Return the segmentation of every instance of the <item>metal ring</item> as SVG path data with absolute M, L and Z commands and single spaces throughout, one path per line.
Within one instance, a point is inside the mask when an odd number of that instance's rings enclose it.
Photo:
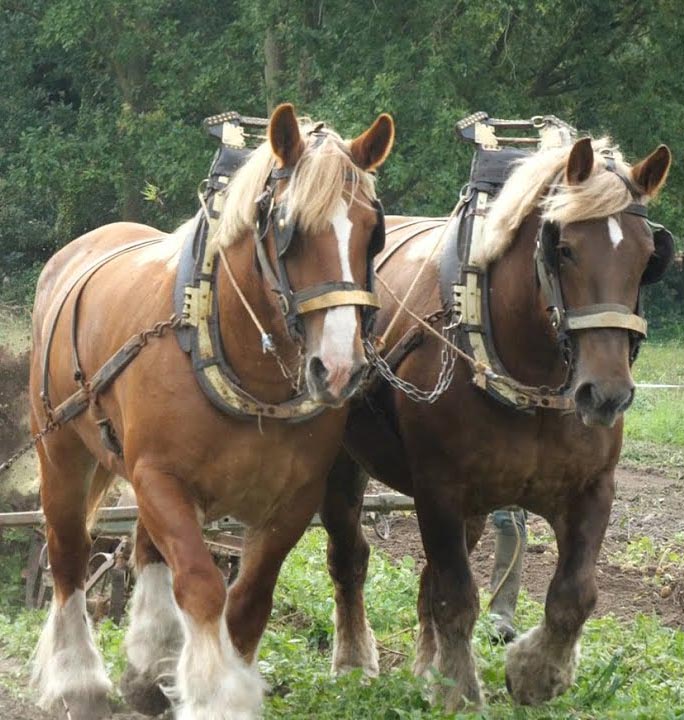
M 278 292 L 278 298 L 281 308 L 283 315 L 288 316 L 290 307 L 288 301 L 284 294 Z
M 540 115 L 536 115 L 531 118 L 530 121 L 535 129 L 540 129 L 546 126 L 547 123 L 544 117 Z
M 49 572 L 51 569 L 51 565 L 49 561 L 48 550 L 48 545 L 46 541 L 43 546 L 40 553 L 39 560 L 39 567 L 45 572 Z

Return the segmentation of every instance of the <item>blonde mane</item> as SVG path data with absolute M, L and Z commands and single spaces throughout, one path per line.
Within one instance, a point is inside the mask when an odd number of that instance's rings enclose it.
M 510 176 L 488 212 L 480 245 L 473 248 L 473 261 L 483 267 L 500 257 L 508 249 L 523 221 L 536 207 L 540 207 L 543 219 L 563 223 L 606 217 L 622 210 L 634 200 L 626 186 L 614 172 L 606 170 L 606 154 L 613 158 L 617 169 L 629 178 L 631 167 L 624 160 L 622 154 L 612 146 L 609 137 L 591 141 L 594 152 L 594 165 L 588 180 L 571 186 L 564 183 L 564 171 L 572 146 L 539 151 L 518 163 L 517 167 Z M 554 192 L 548 192 L 552 187 Z
M 286 202 L 289 219 L 294 220 L 301 231 L 308 233 L 319 233 L 327 227 L 334 212 L 343 196 L 350 205 L 360 192 L 365 201 L 375 200 L 375 177 L 355 165 L 350 155 L 349 143 L 344 141 L 334 132 L 326 130 L 326 136 L 322 142 L 316 143 L 317 136 L 307 134 L 314 126 L 302 126 L 301 133 L 307 145 L 295 168 L 281 201 Z M 248 231 L 254 231 L 256 219 L 256 200 L 262 193 L 271 171 L 275 166 L 275 158 L 268 140 L 254 151 L 245 165 L 236 172 L 225 191 L 225 200 L 218 228 L 214 242 L 226 247 L 238 241 Z M 351 191 L 345 189 L 351 180 Z

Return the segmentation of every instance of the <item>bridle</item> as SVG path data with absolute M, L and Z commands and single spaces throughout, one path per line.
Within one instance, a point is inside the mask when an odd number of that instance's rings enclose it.
M 561 283 L 557 249 L 560 231 L 557 223 L 546 220 L 541 225 L 538 233 L 535 254 L 536 273 L 551 323 L 557 334 L 557 339 L 569 368 L 573 367 L 574 353 L 571 333 L 581 330 L 601 328 L 623 329 L 630 333 L 630 365 L 635 361 L 642 341 L 647 335 L 647 322 L 644 318 L 640 290 L 637 299 L 636 309 L 620 304 L 595 304 L 574 308 L 567 308 L 564 301 Z M 647 207 L 636 200 L 644 194 L 633 182 L 616 168 L 613 158 L 606 157 L 606 169 L 615 174 L 625 185 L 635 201 L 620 211 L 643 218 L 652 231 L 656 250 L 642 278 L 641 285 L 650 284 L 660 279 L 674 253 L 674 241 L 671 233 L 661 225 L 649 221 Z M 658 265 L 656 272 L 648 273 L 654 260 Z
M 290 336 L 295 343 L 303 346 L 305 339 L 303 316 L 314 311 L 341 306 L 360 306 L 362 310 L 362 328 L 364 337 L 371 334 L 375 313 L 381 305 L 374 291 L 374 278 L 373 259 L 384 247 L 385 237 L 384 211 L 379 199 L 371 201 L 376 213 L 376 222 L 368 249 L 366 287 L 347 281 L 328 281 L 296 291 L 292 289 L 285 262 L 288 251 L 298 230 L 296 222 L 290 214 L 285 201 L 276 202 L 276 188 L 279 181 L 290 180 L 296 172 L 296 165 L 272 169 L 265 184 L 264 190 L 257 200 L 257 216 L 255 232 L 256 258 L 257 266 L 277 298 Z M 266 247 L 266 241 L 271 228 L 274 234 L 276 254 L 276 266 L 272 266 Z M 316 136 L 314 147 L 325 139 L 329 134 L 318 128 L 309 133 Z M 347 180 L 354 180 L 350 174 Z

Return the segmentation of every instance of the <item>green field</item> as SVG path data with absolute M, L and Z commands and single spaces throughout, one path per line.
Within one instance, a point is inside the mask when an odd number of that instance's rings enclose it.
M 670 388 L 664 389 L 641 388 L 637 390 L 633 406 L 625 415 L 625 437 L 622 456 L 623 464 L 654 468 L 680 478 L 684 470 L 684 388 L 674 389 Z M 670 384 L 684 385 L 684 341 L 676 340 L 650 341 L 645 343 L 634 367 L 634 376 L 637 383 Z
M 261 646 L 259 666 L 270 687 L 265 714 L 266 720 L 397 720 L 446 718 L 445 714 L 425 701 L 426 686 L 409 673 L 416 630 L 415 606 L 417 582 L 413 560 L 408 557 L 396 565 L 381 552 L 373 551 L 367 589 L 369 616 L 381 647 L 381 664 L 385 670 L 379 678 L 369 682 L 355 673 L 338 679 L 330 678 L 332 588 L 326 571 L 324 534 L 320 529 L 310 531 L 287 560 L 279 581 L 272 619 Z M 512 706 L 504 682 L 503 648 L 489 643 L 489 620 L 484 613 L 477 624 L 475 646 L 488 705 L 483 712 L 464 717 L 500 719 L 541 718 L 552 720 L 608 718 L 654 720 L 684 719 L 684 633 L 661 626 L 655 618 L 639 616 L 627 624 L 609 616 L 588 621 L 583 640 L 583 652 L 576 683 L 565 695 L 534 710 Z M 45 613 L 21 612 L 18 616 L 0 615 L 0 631 L 9 654 L 27 661 Z M 99 627 L 99 642 L 112 678 L 116 680 L 123 670 L 122 630 L 105 620 Z M 521 627 L 530 627 L 541 619 L 542 606 L 522 595 L 518 615 Z M 20 692 L 25 681 L 20 677 L 14 686 Z

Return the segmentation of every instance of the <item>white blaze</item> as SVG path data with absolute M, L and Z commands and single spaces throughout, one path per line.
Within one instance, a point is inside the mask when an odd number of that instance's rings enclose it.
M 615 217 L 612 216 L 608 218 L 608 228 L 610 239 L 614 248 L 617 248 L 623 239 L 623 234 L 620 226 L 618 222 Z
M 320 348 L 320 358 L 330 373 L 330 383 L 334 383 L 337 368 L 334 366 L 343 366 L 345 370 L 350 370 L 353 364 L 353 345 L 357 327 L 356 306 L 342 306 L 332 308 L 326 311 Z M 353 282 L 350 261 L 350 243 L 352 224 L 348 217 L 348 205 L 341 199 L 331 220 L 337 239 L 343 281 Z

